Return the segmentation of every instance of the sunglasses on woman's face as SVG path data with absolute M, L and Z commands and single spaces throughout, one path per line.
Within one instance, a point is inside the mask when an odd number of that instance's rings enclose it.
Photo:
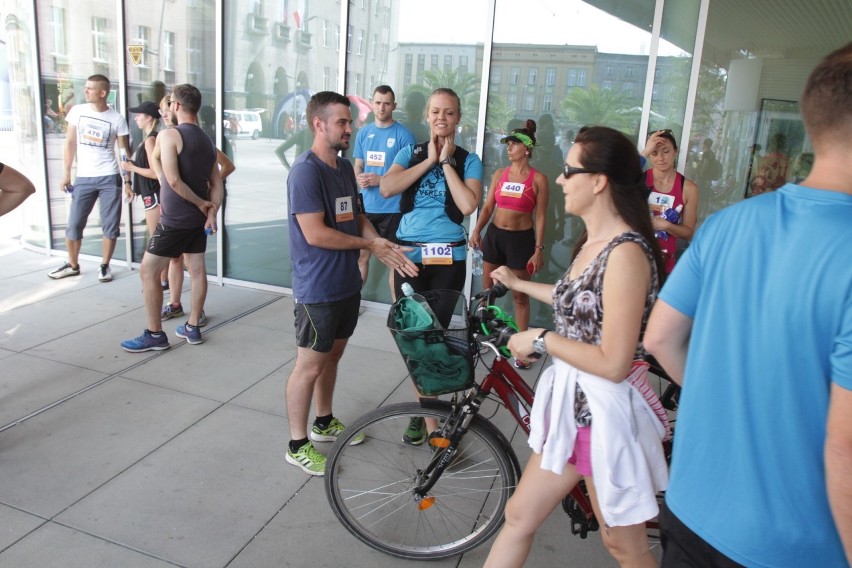
M 562 174 L 565 180 L 569 179 L 572 176 L 576 174 L 585 174 L 583 173 L 592 174 L 596 174 L 600 172 L 580 167 L 573 167 L 563 163 L 563 170 Z

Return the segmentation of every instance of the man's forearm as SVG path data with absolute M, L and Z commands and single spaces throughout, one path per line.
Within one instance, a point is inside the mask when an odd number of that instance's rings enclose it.
M 187 201 L 200 208 L 204 205 L 205 201 L 194 193 L 179 177 L 172 180 L 168 180 L 170 186 L 178 196 Z
M 829 501 L 837 530 L 842 542 L 848 563 L 852 564 L 852 474 L 852 415 L 852 391 L 833 383 L 831 393 L 825 448 L 826 483 Z

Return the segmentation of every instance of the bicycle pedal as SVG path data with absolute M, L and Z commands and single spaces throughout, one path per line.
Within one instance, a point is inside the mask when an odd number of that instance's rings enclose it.
M 450 441 L 448 438 L 437 436 L 429 436 L 429 445 L 438 448 L 446 448 L 450 446 Z

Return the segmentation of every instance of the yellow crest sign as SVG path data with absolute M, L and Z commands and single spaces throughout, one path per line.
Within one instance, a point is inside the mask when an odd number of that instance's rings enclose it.
M 127 49 L 133 64 L 138 66 L 142 60 L 142 56 L 144 52 L 144 45 L 128 45 Z

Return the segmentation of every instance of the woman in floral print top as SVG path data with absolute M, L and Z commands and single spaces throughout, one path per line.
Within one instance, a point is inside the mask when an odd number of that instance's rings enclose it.
M 644 522 L 656 514 L 655 494 L 667 481 L 661 445 L 664 430 L 641 395 L 630 391 L 647 374 L 641 337 L 663 273 L 663 260 L 650 223 L 638 154 L 632 142 L 620 132 L 604 127 L 582 128 L 566 158 L 562 174 L 556 179 L 565 194 L 565 212 L 580 217 L 586 227 L 573 252 L 573 260 L 565 276 L 554 285 L 523 281 L 504 266 L 492 272 L 492 279 L 554 307 L 555 332 L 536 328 L 513 335 L 508 345 L 514 356 L 524 358 L 537 351 L 552 355 L 554 364 L 541 374 L 532 413 L 530 444 L 534 451 L 506 511 L 506 524 L 495 542 L 485 566 L 523 566 L 537 528 L 581 479 L 585 479 L 597 517 L 606 528 L 601 534 L 609 553 L 623 566 L 657 566 L 648 544 Z M 626 479 L 637 504 L 636 508 L 620 500 L 618 482 Z

